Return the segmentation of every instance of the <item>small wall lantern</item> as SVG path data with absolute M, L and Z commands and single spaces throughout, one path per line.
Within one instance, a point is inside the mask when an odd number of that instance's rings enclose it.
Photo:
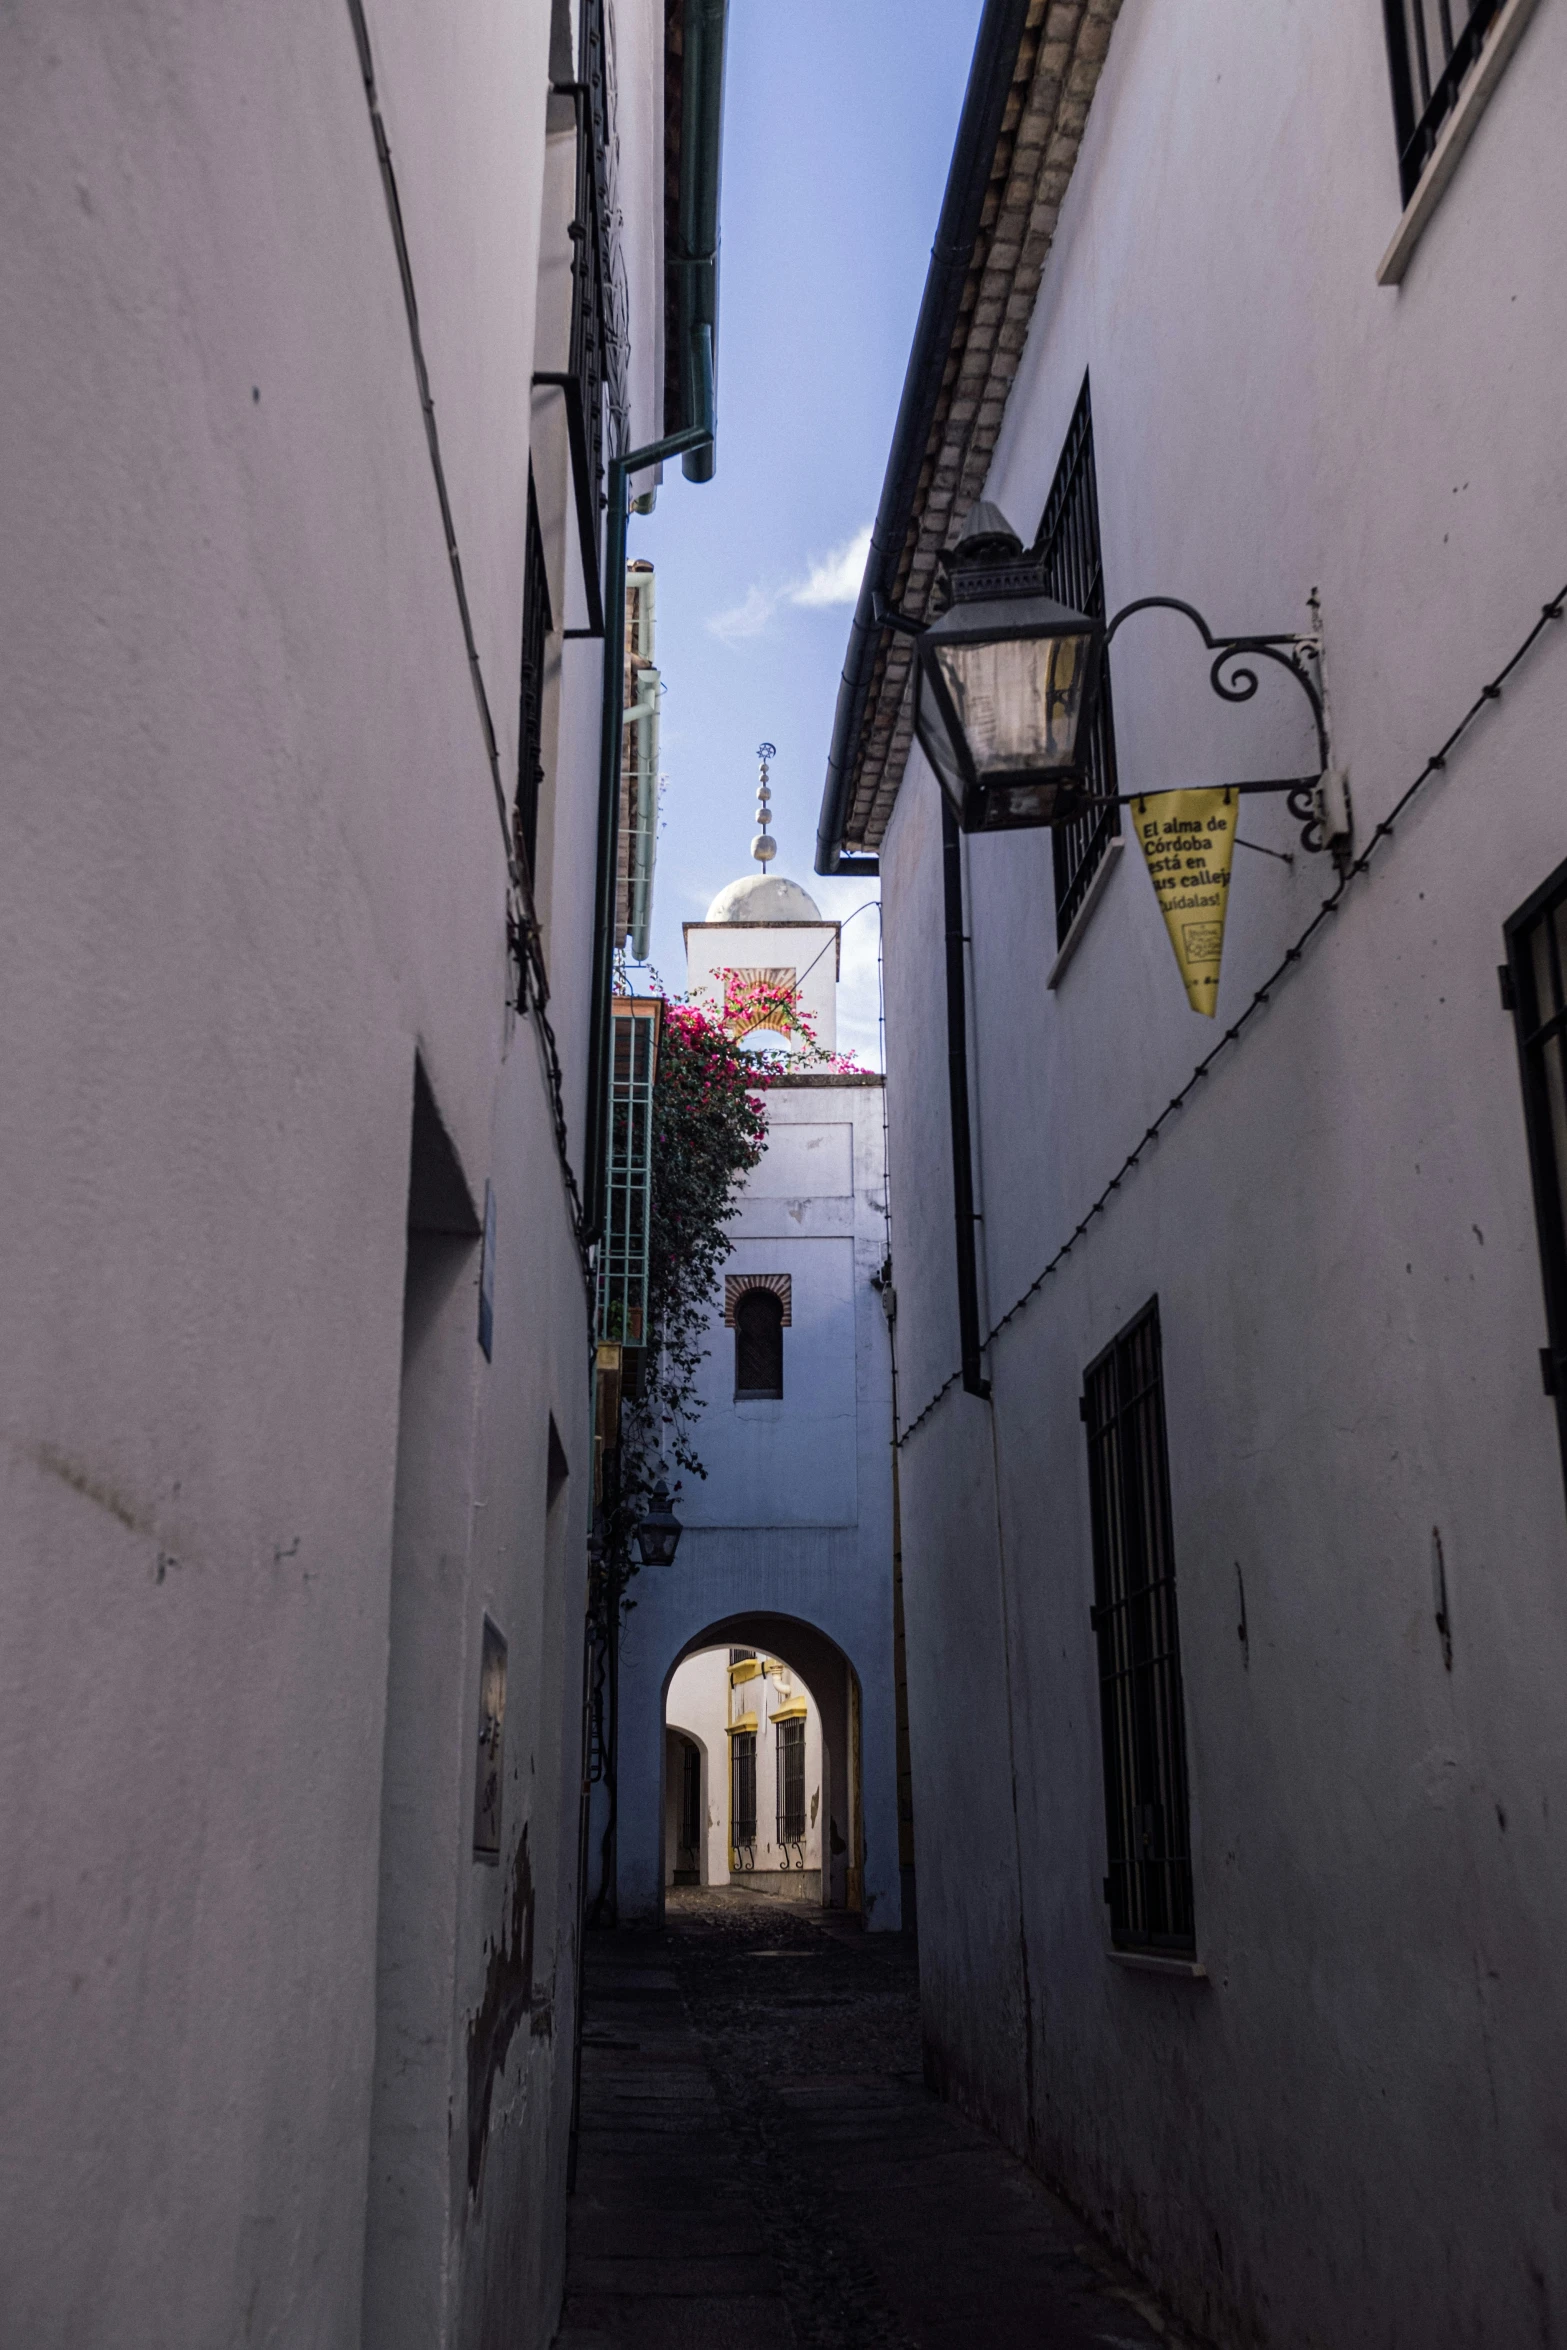
M 672 1564 L 684 1527 L 673 1512 L 665 1481 L 661 1477 L 655 1486 L 649 1509 L 633 1530 L 631 1539 L 642 1566 L 667 1566 Z
M 918 635 L 915 723 L 918 738 L 964 831 L 982 831 L 1064 824 L 1083 812 L 1092 792 L 1084 761 L 1102 667 L 1103 623 L 1063 605 L 1046 594 L 1041 567 L 1029 559 L 999 508 L 983 500 L 972 511 L 947 564 L 952 601 L 947 612 Z

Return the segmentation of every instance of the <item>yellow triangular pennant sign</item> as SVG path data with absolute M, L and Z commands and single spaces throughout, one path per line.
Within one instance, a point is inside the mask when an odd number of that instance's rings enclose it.
M 1132 805 L 1134 825 L 1166 924 L 1189 1002 L 1194 1010 L 1212 1018 L 1215 1013 L 1239 801 L 1233 790 L 1218 787 L 1174 791 L 1140 797 Z

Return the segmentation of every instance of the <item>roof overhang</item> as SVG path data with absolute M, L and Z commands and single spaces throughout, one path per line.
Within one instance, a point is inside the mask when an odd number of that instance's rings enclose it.
M 919 622 L 938 617 L 938 564 L 986 482 L 1041 279 L 1122 0 L 986 0 L 869 554 L 840 685 L 817 842 L 817 872 L 873 872 L 912 742 L 913 641 L 877 621 L 877 604 L 889 605 Z

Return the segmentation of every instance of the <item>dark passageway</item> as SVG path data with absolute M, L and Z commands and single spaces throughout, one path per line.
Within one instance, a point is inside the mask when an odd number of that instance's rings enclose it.
M 774 2344 L 836 2350 L 1088 2350 L 1089 2345 L 1178 2347 L 1186 2339 L 1024 2167 L 922 2085 L 916 1959 L 907 1937 L 864 1935 L 849 1924 L 743 1891 L 680 1889 L 670 1893 L 665 1931 L 591 1935 L 587 1949 L 579 2171 L 571 2208 L 567 2303 L 557 2350 L 636 2344 L 638 2350 L 771 2350 Z

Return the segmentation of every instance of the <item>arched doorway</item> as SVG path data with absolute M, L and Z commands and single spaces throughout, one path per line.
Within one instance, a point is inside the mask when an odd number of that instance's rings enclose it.
M 664 1807 L 665 1886 L 700 1886 L 710 1882 L 709 1828 L 710 1798 L 709 1758 L 712 1742 L 686 1721 L 687 1708 L 681 1708 L 682 1722 L 675 1723 L 672 1706 L 666 1716 L 665 1736 Z
M 676 1882 L 668 1838 L 678 1796 L 670 1775 L 688 1768 L 674 1741 L 684 1737 L 705 1749 L 703 1884 L 742 1884 L 858 1913 L 862 1905 L 863 1843 L 860 1683 L 854 1667 L 839 1645 L 814 1625 L 776 1613 L 746 1612 L 712 1622 L 686 1640 L 665 1673 L 660 1817 L 666 1822 L 664 1887 Z

